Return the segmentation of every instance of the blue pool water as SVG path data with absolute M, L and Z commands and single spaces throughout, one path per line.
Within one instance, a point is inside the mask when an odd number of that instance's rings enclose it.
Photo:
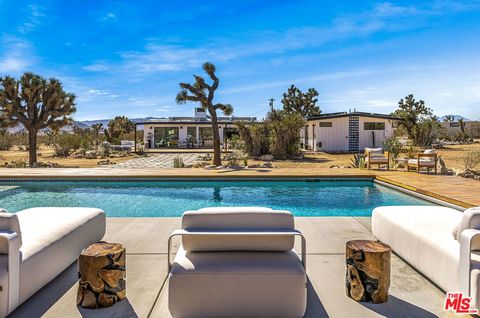
M 32 207 L 57 206 L 94 207 L 102 209 L 111 217 L 162 217 L 179 216 L 186 210 L 215 206 L 262 206 L 289 210 L 298 216 L 370 216 L 373 208 L 388 205 L 429 205 L 430 203 L 369 181 L 323 181 L 319 182 L 297 181 L 221 181 L 133 182 L 98 182 L 38 182 L 0 183 L 0 207 L 12 212 Z

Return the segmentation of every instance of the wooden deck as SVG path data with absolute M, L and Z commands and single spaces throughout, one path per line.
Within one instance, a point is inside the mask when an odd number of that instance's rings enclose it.
M 5 169 L 0 169 L 0 179 L 59 179 L 66 178 L 83 179 L 106 178 L 290 178 L 294 177 L 333 178 L 373 178 L 451 203 L 465 207 L 480 206 L 480 182 L 468 179 L 452 176 L 426 174 L 413 172 L 346 169 L 339 169 L 317 168 L 311 169 L 295 168 L 291 169 L 281 168 L 267 169 L 269 168 L 245 169 L 238 170 L 230 169 L 211 170 L 190 168 L 184 169 L 122 169 L 100 168 L 49 168 L 27 169 Z

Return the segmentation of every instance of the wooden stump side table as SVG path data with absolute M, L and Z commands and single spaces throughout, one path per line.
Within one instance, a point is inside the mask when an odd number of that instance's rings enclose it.
M 388 292 L 390 285 L 390 276 L 391 248 L 387 245 L 380 242 L 365 240 L 355 240 L 346 242 L 346 290 L 347 296 L 357 301 L 367 302 L 370 301 L 377 304 L 387 302 L 388 298 Z
M 126 298 L 126 288 L 125 279 L 126 273 L 125 260 L 126 256 L 125 249 L 121 244 L 100 242 L 91 245 L 82 251 L 78 261 L 80 280 L 77 295 L 77 305 L 87 308 L 91 308 L 108 307 Z

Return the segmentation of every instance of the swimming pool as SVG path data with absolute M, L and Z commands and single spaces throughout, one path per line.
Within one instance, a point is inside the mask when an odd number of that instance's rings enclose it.
M 214 206 L 261 206 L 292 211 L 297 216 L 370 216 L 373 208 L 388 205 L 432 205 L 434 204 L 375 183 L 370 180 L 348 181 L 327 181 L 313 182 L 309 180 L 281 181 L 251 181 L 233 180 L 231 181 L 121 181 L 115 182 L 107 181 L 69 182 L 65 181 L 45 182 L 0 182 L 0 207 L 12 212 L 32 207 L 58 206 L 95 207 L 102 209 L 111 217 L 171 217 L 180 216 L 184 211 Z

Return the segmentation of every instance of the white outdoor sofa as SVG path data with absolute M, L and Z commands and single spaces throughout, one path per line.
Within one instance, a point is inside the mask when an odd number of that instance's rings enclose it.
M 290 212 L 250 207 L 226 208 L 210 208 L 184 212 L 182 219 L 182 229 L 173 232 L 168 243 L 168 266 L 169 272 L 168 307 L 171 314 L 174 318 L 206 317 L 302 317 L 306 311 L 307 282 L 305 268 L 305 239 L 294 227 L 294 217 Z M 170 256 L 173 236 L 181 236 L 181 244 L 172 264 Z M 302 238 L 302 260 L 294 250 L 295 235 Z
M 0 317 L 5 317 L 74 262 L 82 250 L 90 244 L 100 241 L 104 237 L 106 226 L 105 215 L 102 210 L 90 208 L 67 208 L 49 207 L 47 208 L 33 208 L 20 211 L 16 213 L 9 213 L 4 210 L 0 209 Z
M 450 208 L 435 206 L 390 206 L 373 209 L 372 220 L 372 234 L 381 241 L 391 246 L 393 251 L 440 287 L 446 292 L 463 292 L 473 298 L 473 305 L 478 308 L 480 304 L 480 257 L 472 250 L 480 250 L 480 208 L 467 209 L 463 212 Z

